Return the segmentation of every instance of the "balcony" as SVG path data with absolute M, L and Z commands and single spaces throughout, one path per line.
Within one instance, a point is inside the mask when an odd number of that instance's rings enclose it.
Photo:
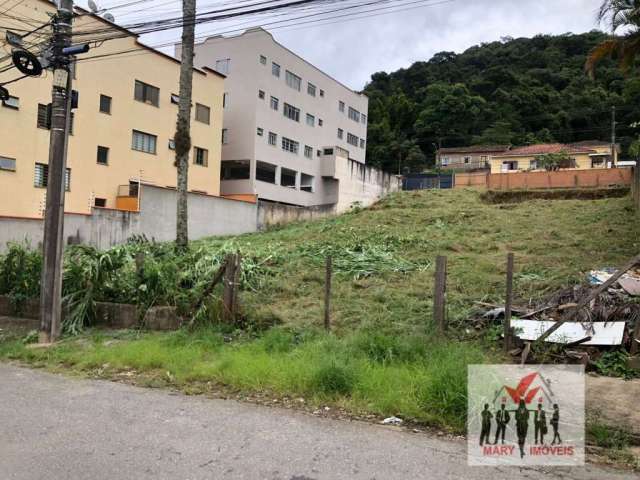
M 324 147 L 322 150 L 322 154 L 320 157 L 321 166 L 320 173 L 323 178 L 335 178 L 336 172 L 336 163 L 340 157 L 346 160 L 349 158 L 349 151 L 337 146 L 334 147 Z
M 133 182 L 127 185 L 119 185 L 116 198 L 116 209 L 120 210 L 137 212 L 139 209 L 139 184 Z

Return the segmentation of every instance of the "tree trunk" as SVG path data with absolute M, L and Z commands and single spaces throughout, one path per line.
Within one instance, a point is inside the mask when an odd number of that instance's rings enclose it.
M 183 0 L 183 20 L 179 98 L 179 104 L 176 131 L 174 139 L 175 145 L 177 173 L 177 199 L 176 248 L 181 251 L 188 247 L 188 214 L 187 199 L 189 155 L 191 149 L 190 126 L 192 95 L 193 63 L 194 51 L 196 0 Z

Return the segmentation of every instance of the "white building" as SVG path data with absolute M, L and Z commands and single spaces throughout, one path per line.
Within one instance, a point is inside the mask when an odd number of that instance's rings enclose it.
M 341 190 L 350 191 L 356 187 L 339 186 L 341 182 L 378 183 L 389 184 L 389 178 L 380 172 L 365 167 L 368 97 L 348 88 L 275 41 L 271 34 L 260 28 L 253 28 L 240 35 L 231 37 L 213 36 L 195 46 L 195 65 L 211 67 L 228 76 L 225 83 L 221 185 L 221 194 L 240 198 L 249 194 L 265 200 L 303 206 L 342 204 L 347 200 L 339 198 Z M 337 172 L 350 171 L 348 179 L 338 178 Z M 176 45 L 176 56 L 180 57 L 180 45 Z

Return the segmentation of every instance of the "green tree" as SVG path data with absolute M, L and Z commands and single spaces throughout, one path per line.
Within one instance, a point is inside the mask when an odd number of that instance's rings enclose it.
M 640 53 L 640 0 L 604 0 L 599 10 L 598 19 L 601 23 L 607 24 L 612 36 L 599 44 L 591 51 L 585 64 L 585 69 L 593 76 L 597 64 L 604 58 L 616 56 L 620 67 L 624 72 L 628 72 L 633 65 L 636 58 Z M 622 35 L 613 37 L 618 31 L 624 31 Z

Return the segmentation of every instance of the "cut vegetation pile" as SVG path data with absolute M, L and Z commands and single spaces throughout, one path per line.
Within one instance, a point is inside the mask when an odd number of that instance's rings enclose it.
M 217 289 L 193 332 L 183 331 L 163 334 L 133 333 L 116 336 L 92 333 L 64 341 L 59 347 L 45 351 L 27 350 L 21 341 L 3 341 L 0 356 L 64 365 L 108 377 L 122 371 L 144 372 L 157 382 L 173 384 L 187 390 L 197 385 L 222 385 L 243 391 L 268 391 L 278 395 L 298 395 L 318 404 L 329 402 L 356 412 L 401 416 L 458 430 L 464 428 L 466 364 L 502 360 L 493 350 L 491 332 L 478 332 L 466 323 L 476 301 L 503 303 L 506 252 L 513 251 L 516 256 L 515 297 L 520 300 L 537 299 L 582 280 L 585 272 L 601 265 L 617 265 L 640 250 L 640 239 L 629 197 L 597 200 L 536 200 L 506 205 L 485 204 L 474 191 L 454 190 L 396 193 L 369 209 L 311 223 L 298 223 L 263 233 L 194 241 L 188 253 L 177 257 L 171 244 L 156 244 L 140 239 L 102 253 L 89 247 L 76 246 L 67 248 L 64 277 L 64 295 L 72 312 L 65 326 L 70 333 L 92 323 L 96 300 L 138 304 L 143 310 L 154 305 L 175 305 L 184 316 L 209 283 L 226 253 L 240 251 L 243 261 L 241 308 L 247 328 L 242 331 L 218 323 Z M 16 304 L 39 293 L 40 255 L 15 245 L 0 260 L 0 294 L 9 294 Z M 431 319 L 434 260 L 437 254 L 448 256 L 447 306 L 450 330 L 448 341 L 432 336 Z M 319 331 L 323 316 L 324 261 L 327 254 L 333 257 L 332 336 Z

